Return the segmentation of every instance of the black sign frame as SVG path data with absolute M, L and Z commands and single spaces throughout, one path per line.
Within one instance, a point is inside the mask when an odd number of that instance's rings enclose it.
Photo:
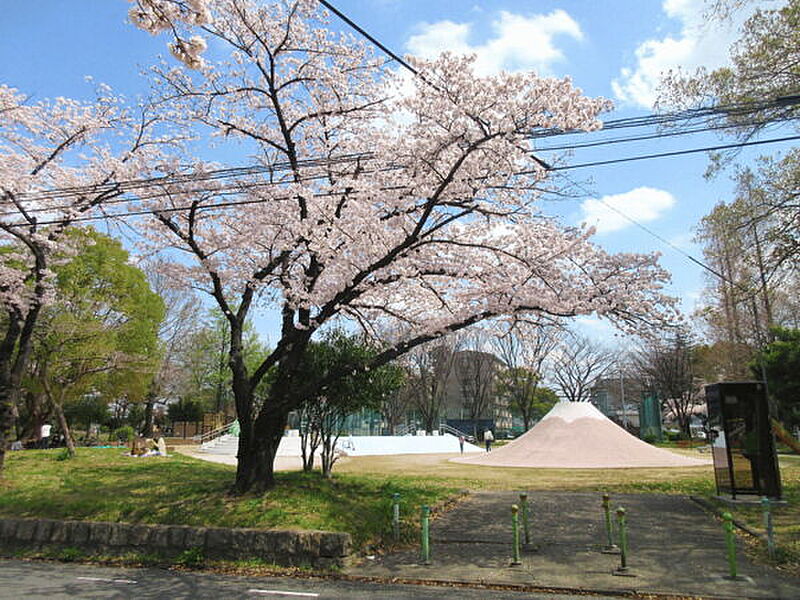
M 757 495 L 780 499 L 783 494 L 765 387 L 762 382 L 731 382 L 711 384 L 705 387 L 708 416 L 708 425 L 710 432 L 716 486 L 718 495 L 729 494 L 734 499 L 739 495 Z

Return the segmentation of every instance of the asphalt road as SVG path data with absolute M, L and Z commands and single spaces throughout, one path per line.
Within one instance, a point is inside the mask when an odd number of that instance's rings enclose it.
M 52 562 L 0 560 L 0 599 L 19 600 L 32 598 L 52 600 L 71 599 L 201 600 L 239 599 L 312 600 L 338 599 L 346 600 L 404 600 L 456 598 L 460 600 L 613 600 L 604 596 L 577 596 L 558 594 L 537 594 L 479 589 L 395 585 L 315 579 L 269 578 L 252 578 L 193 572 L 178 572 L 155 569 L 124 569 Z

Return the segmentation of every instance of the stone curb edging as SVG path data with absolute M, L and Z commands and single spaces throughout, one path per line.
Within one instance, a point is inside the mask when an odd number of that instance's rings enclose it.
M 152 525 L 43 519 L 0 518 L 0 546 L 32 545 L 36 546 L 55 545 L 74 547 L 89 551 L 117 552 L 134 550 L 175 554 L 192 549 L 200 549 L 206 557 L 232 560 L 259 558 L 279 566 L 308 566 L 327 569 L 345 567 L 351 554 L 351 536 L 346 533 L 318 531 L 242 529 L 169 525 Z
M 702 508 L 716 517 L 721 519 L 724 511 L 713 504 L 704 498 L 692 495 L 688 497 Z M 736 527 L 751 537 L 759 540 L 764 539 L 765 535 L 754 530 L 751 527 L 733 518 L 732 522 Z
M 364 576 L 343 574 L 336 574 L 325 578 L 340 581 L 363 582 L 390 585 L 424 586 L 468 589 L 479 589 L 505 591 L 530 594 L 534 593 L 587 596 L 593 596 L 600 595 L 612 598 L 627 598 L 635 600 L 685 600 L 689 597 L 693 600 L 744 600 L 740 594 L 735 596 L 714 594 L 688 595 L 672 592 L 630 589 L 611 589 L 596 587 L 574 587 L 554 586 L 505 582 L 506 583 L 492 583 L 482 580 L 477 581 L 425 578 Z M 777 598 L 766 598 L 760 600 L 781 600 Z

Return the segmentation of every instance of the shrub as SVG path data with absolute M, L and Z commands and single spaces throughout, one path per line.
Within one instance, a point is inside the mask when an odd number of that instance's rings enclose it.
M 135 434 L 133 427 L 128 425 L 117 428 L 112 434 L 114 439 L 120 442 L 130 442 L 134 438 Z

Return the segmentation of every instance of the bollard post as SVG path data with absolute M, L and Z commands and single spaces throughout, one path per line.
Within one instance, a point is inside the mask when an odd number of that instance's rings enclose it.
M 430 511 L 429 507 L 427 505 L 423 505 L 421 509 L 421 532 L 422 560 L 423 564 L 427 565 L 431 564 L 430 557 L 429 523 Z
M 513 558 L 511 564 L 513 566 L 517 566 L 521 564 L 520 555 L 520 543 L 519 520 L 519 507 L 515 504 L 511 506 L 512 518 L 513 540 Z
M 525 546 L 530 546 L 529 519 L 528 494 L 524 493 L 520 493 L 520 503 L 522 515 L 522 522 L 524 538 L 524 542 Z
M 602 497 L 602 505 L 603 509 L 607 543 L 601 552 L 609 554 L 615 554 L 619 552 L 619 549 L 613 539 L 613 527 L 610 506 L 610 496 L 608 493 L 604 493 Z
M 399 505 L 400 493 L 394 493 L 392 497 L 392 517 L 393 535 L 395 543 L 399 543 L 400 539 L 400 503 Z
M 727 551 L 727 555 L 729 570 L 729 574 L 728 578 L 733 579 L 737 579 L 737 569 L 736 550 L 733 518 L 730 512 L 725 512 L 722 516 L 724 523 Z
M 616 511 L 618 523 L 620 558 L 620 566 L 616 571 L 623 573 L 628 570 L 627 562 L 628 554 L 626 520 L 626 512 L 623 507 L 619 507 Z
M 771 508 L 771 503 L 768 497 L 764 496 L 761 500 L 762 509 L 763 511 L 764 525 L 766 533 L 768 555 L 770 559 L 774 559 L 775 551 L 774 535 Z

